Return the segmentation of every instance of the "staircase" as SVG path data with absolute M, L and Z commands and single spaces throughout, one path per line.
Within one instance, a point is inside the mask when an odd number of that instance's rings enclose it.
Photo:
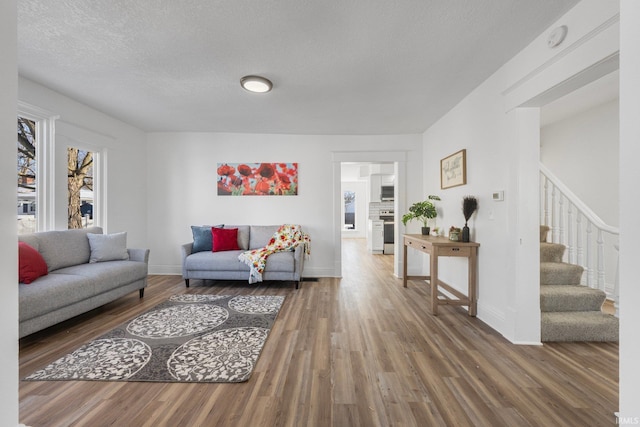
M 550 227 L 540 226 L 540 291 L 541 323 L 541 338 L 543 342 L 564 341 L 618 341 L 619 322 L 617 317 L 602 312 L 601 307 L 607 297 L 604 291 L 581 285 L 581 278 L 584 270 L 582 266 L 562 262 L 565 249 L 565 245 L 546 242 Z

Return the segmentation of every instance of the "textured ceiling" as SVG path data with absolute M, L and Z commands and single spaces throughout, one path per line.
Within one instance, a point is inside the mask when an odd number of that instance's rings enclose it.
M 318 134 L 389 134 L 422 132 L 574 5 L 579 0 L 227 0 L 109 0 L 19 0 L 18 5 L 19 74 L 146 131 L 199 131 Z M 251 94 L 240 88 L 239 79 L 246 74 L 260 74 L 274 81 L 274 90 L 267 94 Z

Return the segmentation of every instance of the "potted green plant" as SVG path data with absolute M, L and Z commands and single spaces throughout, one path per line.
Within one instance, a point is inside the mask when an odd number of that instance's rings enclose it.
M 437 196 L 433 195 L 429 195 L 427 199 L 413 204 L 409 209 L 408 213 L 404 214 L 402 217 L 402 223 L 406 226 L 407 222 L 415 219 L 422 223 L 422 235 L 429 235 L 430 229 L 428 222 L 429 220 L 437 217 L 437 211 L 435 205 L 432 201 L 437 201 L 442 200 Z

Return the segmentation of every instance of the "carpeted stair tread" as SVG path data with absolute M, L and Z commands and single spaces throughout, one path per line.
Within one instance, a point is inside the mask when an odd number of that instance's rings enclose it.
M 547 242 L 550 226 L 540 225 L 540 285 L 541 333 L 542 341 L 546 342 L 559 341 L 618 341 L 619 327 L 619 320 L 614 316 L 602 312 L 601 308 L 606 296 L 603 291 L 579 285 L 584 271 L 582 266 L 562 262 L 566 248 L 564 245 Z
M 540 262 L 562 262 L 563 256 L 567 246 L 560 244 L 554 243 L 540 242 Z
M 546 312 L 542 313 L 541 338 L 543 342 L 558 341 L 618 341 L 619 321 L 615 316 L 603 313 L 599 311 L 583 311 L 581 312 Z
M 600 311 L 603 304 L 606 298 L 606 294 L 601 290 L 595 289 L 580 285 L 541 285 L 540 292 L 540 307 L 542 312 L 560 312 L 583 311 Z
M 542 225 L 540 227 L 540 242 L 546 242 L 547 240 L 547 236 L 550 229 L 548 226 Z
M 540 262 L 540 283 L 543 285 L 579 285 L 584 270 L 582 266 L 560 262 Z

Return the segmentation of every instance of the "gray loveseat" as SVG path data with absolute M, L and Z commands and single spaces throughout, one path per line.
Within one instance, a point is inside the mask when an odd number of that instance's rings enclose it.
M 28 284 L 19 283 L 19 334 L 20 338 L 103 305 L 136 290 L 142 299 L 147 282 L 149 249 L 123 249 L 123 253 L 128 254 L 128 259 L 89 263 L 90 257 L 94 258 L 87 233 L 102 234 L 101 227 L 93 227 L 88 229 L 40 232 L 19 236 L 19 241 L 25 242 L 39 252 L 47 265 L 49 272 Z
M 243 262 L 238 260 L 238 256 L 246 250 L 261 248 L 268 244 L 270 239 L 280 226 L 276 225 L 225 225 L 224 228 L 238 228 L 237 242 L 240 249 L 217 252 L 206 250 L 194 252 L 194 242 L 182 245 L 182 274 L 187 288 L 191 279 L 230 280 L 249 280 L 250 268 Z M 297 290 L 301 281 L 304 264 L 304 245 L 299 245 L 292 251 L 272 253 L 267 259 L 266 266 L 262 276 L 263 280 L 290 281 L 294 282 Z

